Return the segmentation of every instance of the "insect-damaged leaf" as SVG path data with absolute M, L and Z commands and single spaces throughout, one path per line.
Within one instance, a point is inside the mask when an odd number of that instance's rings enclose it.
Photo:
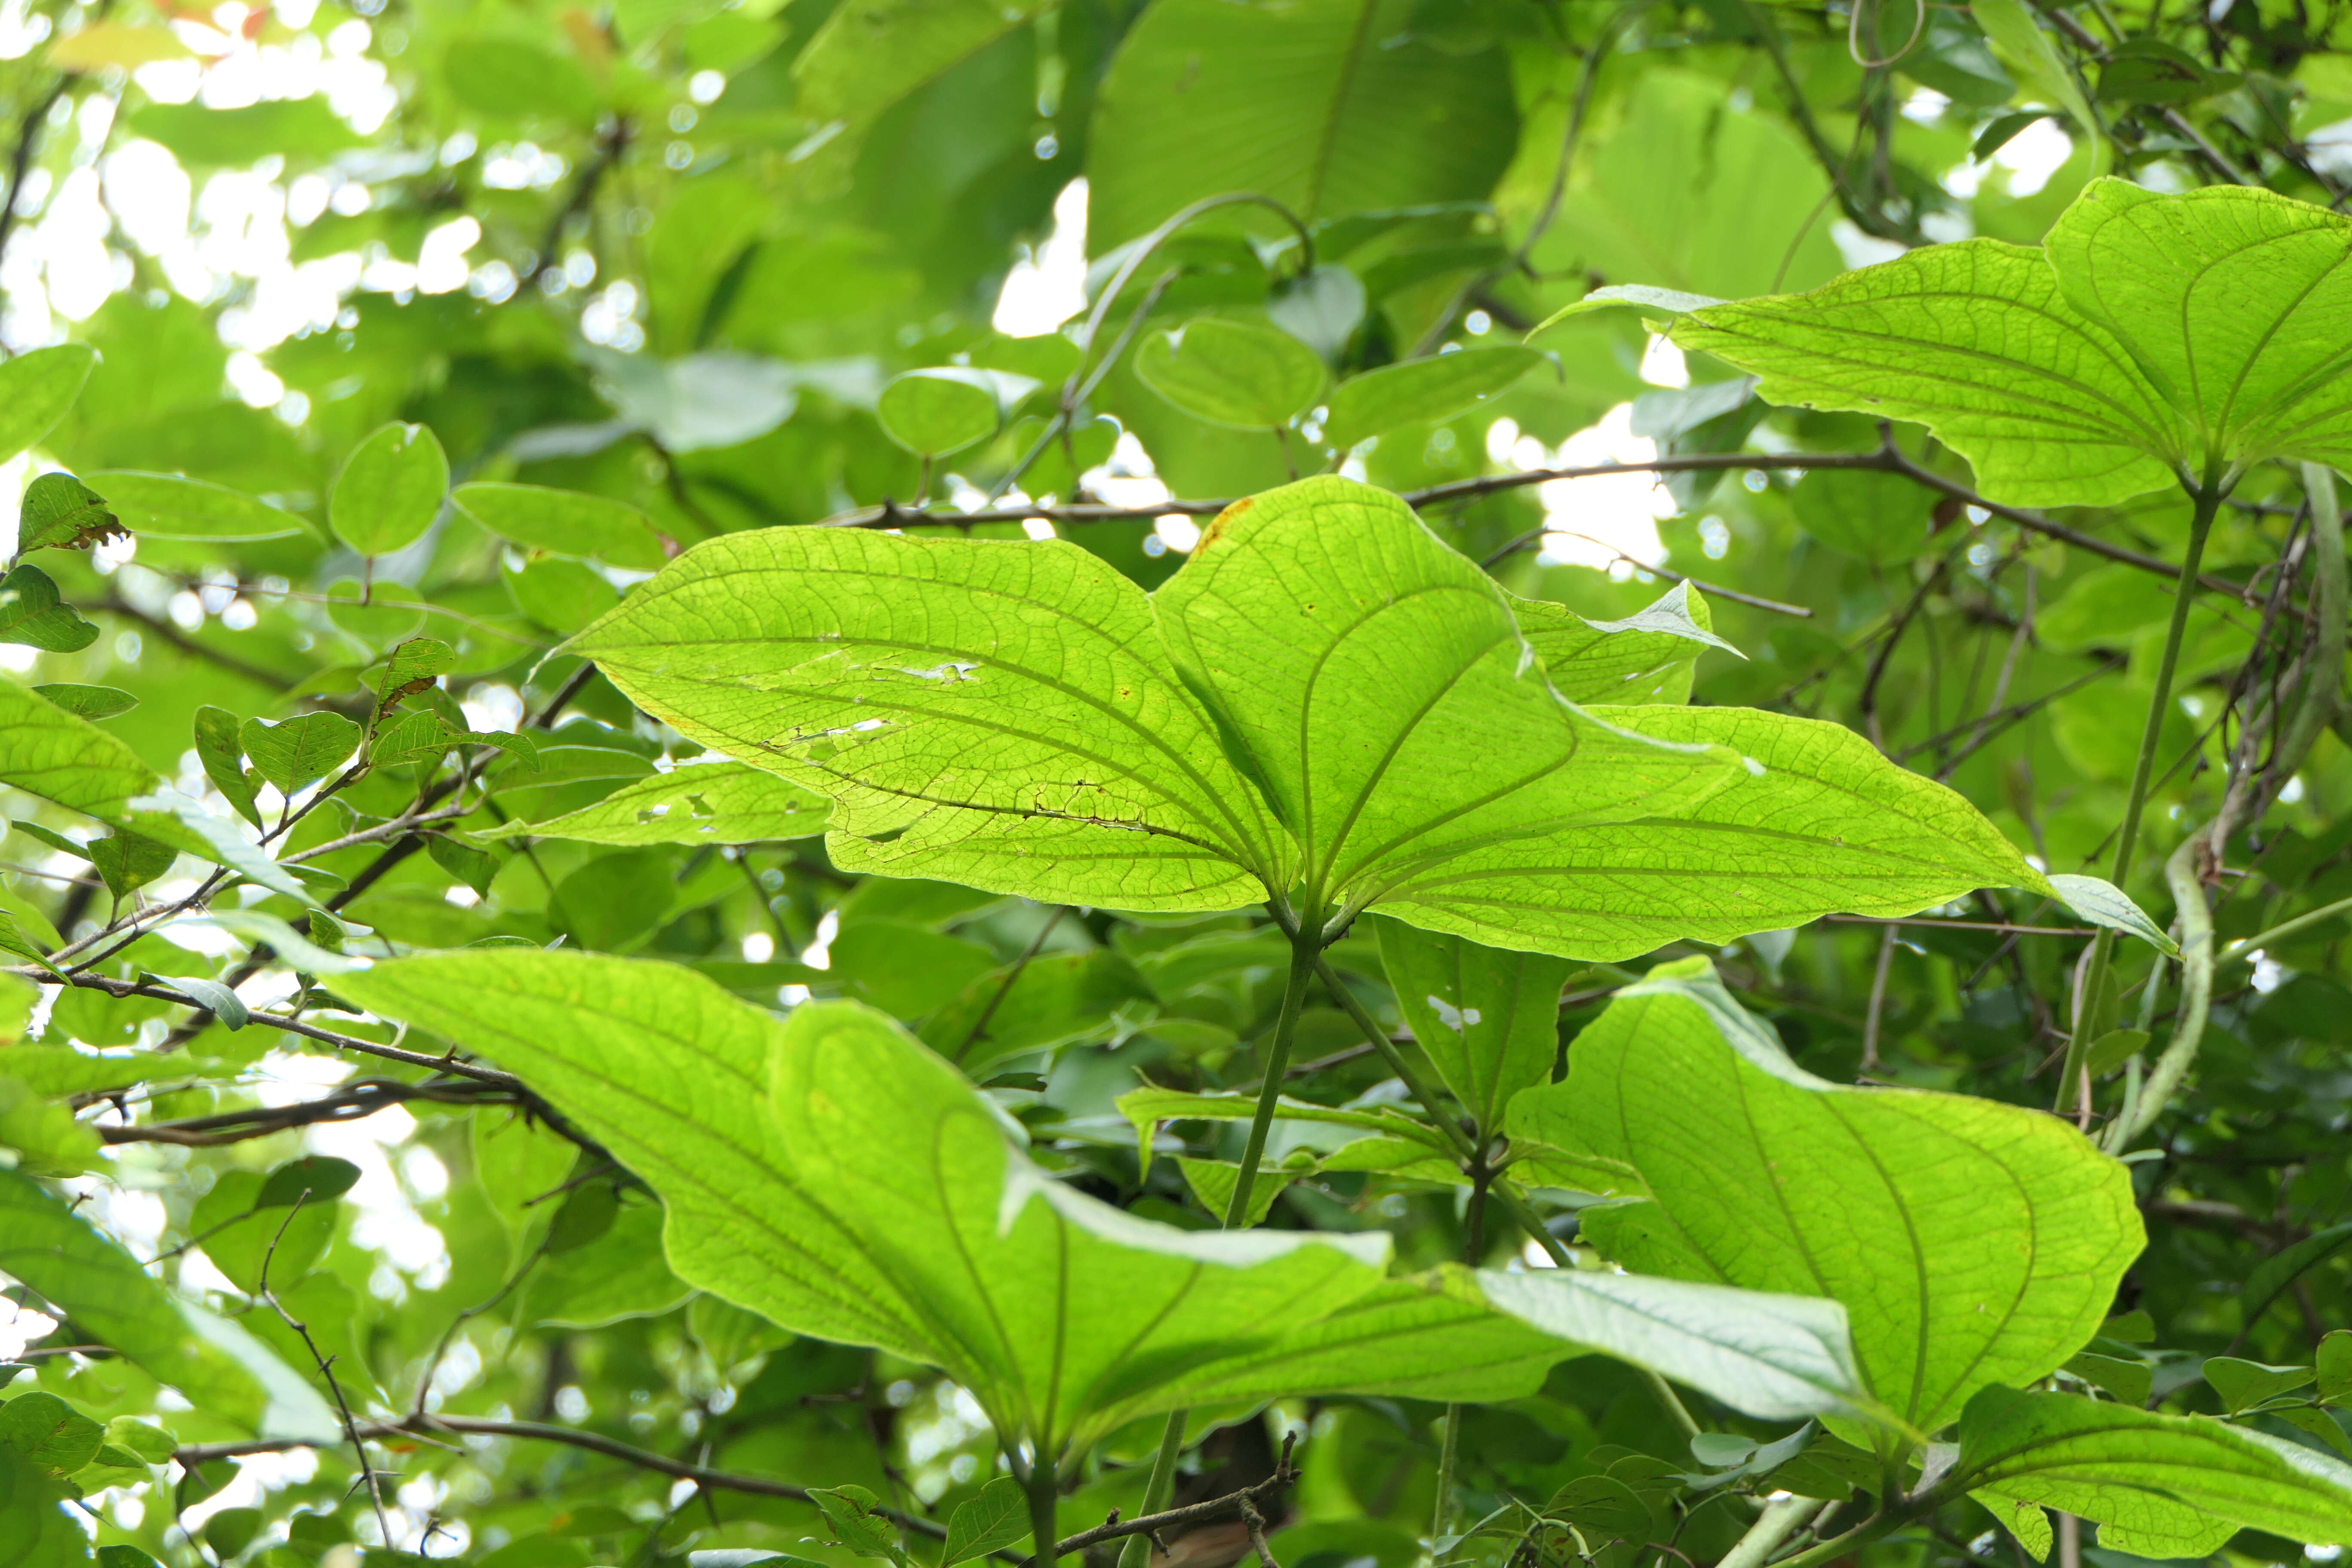
M 1906 913 L 1986 883 L 2042 887 L 2035 871 L 1957 795 L 1899 770 L 1835 727 L 1741 710 L 1579 709 L 1554 689 L 1589 651 L 1618 673 L 1613 635 L 1555 637 L 1559 661 L 1536 657 L 1505 594 L 1390 495 L 1340 479 L 1294 484 L 1227 510 L 1171 582 L 1150 599 L 1097 558 L 1067 544 L 908 539 L 844 530 L 764 530 L 721 537 L 689 552 L 572 642 L 642 706 L 699 741 L 834 797 L 830 855 L 845 869 L 947 879 L 1055 902 L 1164 911 L 1228 909 L 1281 891 L 1350 910 L 1379 903 L 1413 924 L 1570 956 L 1622 957 L 1682 934 L 1714 940 L 1796 925 L 1834 908 Z M 1626 634 L 1679 646 L 1708 635 L 1689 615 Z

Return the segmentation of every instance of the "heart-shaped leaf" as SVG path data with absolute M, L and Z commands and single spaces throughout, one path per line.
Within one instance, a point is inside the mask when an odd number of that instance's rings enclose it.
M 2106 178 L 2091 184 L 2036 249 L 1985 239 L 1922 247 L 1895 260 L 1850 272 L 1812 293 L 1710 305 L 1682 319 L 1674 339 L 1757 374 L 1767 400 L 1919 422 L 1970 461 L 1985 494 L 2018 505 L 2105 505 L 2211 473 L 2226 480 L 2267 458 L 2352 461 L 2352 402 L 2344 374 L 2352 355 L 2352 277 L 2342 267 L 2352 219 L 2257 188 L 2227 184 L 2172 196 Z
M 1955 1418 L 1977 1389 L 2042 1378 L 2095 1334 L 2144 1237 L 2126 1170 L 2059 1120 L 1990 1100 L 1917 1090 L 1843 1088 L 1798 1068 L 1770 1030 L 1739 1008 L 1703 959 L 1664 964 L 1620 995 L 1571 1045 L 1567 1079 L 1521 1093 L 1510 1109 L 1513 1137 L 1625 1162 L 1650 1200 L 1586 1212 L 1585 1231 L 1609 1256 L 1640 1271 L 1836 1300 L 1853 1316 L 1855 1350 L 1874 1395 L 1914 1429 L 1929 1434 Z

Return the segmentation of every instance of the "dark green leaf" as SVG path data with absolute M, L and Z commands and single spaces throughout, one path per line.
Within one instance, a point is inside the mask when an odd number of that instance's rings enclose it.
M 100 542 L 129 537 L 119 518 L 108 509 L 107 499 L 67 472 L 49 472 L 36 478 L 24 493 L 18 527 L 17 555 L 46 548 L 87 549 Z
M 37 568 L 26 564 L 16 567 L 0 579 L 0 641 L 62 653 L 78 652 L 97 639 L 99 627 L 83 618 L 72 605 L 63 603 L 54 582 Z

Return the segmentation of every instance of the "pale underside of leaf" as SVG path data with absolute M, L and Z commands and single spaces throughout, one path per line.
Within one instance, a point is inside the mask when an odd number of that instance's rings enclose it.
M 1571 1047 L 1569 1079 L 1523 1093 L 1512 1108 L 1515 1134 L 1633 1163 L 1655 1200 L 1592 1214 L 1587 1229 L 1628 1268 L 1757 1289 L 1823 1296 L 1844 1303 L 1855 1321 L 1855 1346 L 1876 1397 L 1919 1431 L 1930 1433 L 1956 1417 L 1977 1388 L 2043 1377 L 2090 1339 L 2112 1304 L 2114 1286 L 2144 1238 L 2126 1172 L 2059 1120 L 1994 1102 L 1930 1091 L 1842 1088 L 1801 1071 L 1769 1029 L 1738 1008 L 1702 961 L 1689 961 L 1629 988 Z
M 1684 348 L 1704 350 L 1759 376 L 1759 395 L 1771 402 L 1861 413 L 1923 424 L 1975 467 L 1978 488 L 1994 500 L 2017 505 L 2111 504 L 2170 485 L 2198 457 L 2196 437 L 2111 331 L 2069 307 L 2042 251 L 1980 239 L 1923 247 L 1892 261 L 1846 273 L 1816 291 L 1714 306 L 1682 318 L 1672 335 Z
M 2204 1556 L 2245 1525 L 2315 1544 L 2352 1541 L 2352 1469 L 2316 1449 L 2204 1416 L 2169 1415 L 2065 1394 L 2023 1394 L 1994 1387 L 1971 1403 L 1961 1424 L 1961 1483 L 2099 1521 L 2101 1544 L 2143 1555 Z
M 1751 710 L 1643 707 L 1591 710 L 1609 723 L 1680 743 L 1705 743 L 1752 761 L 1727 788 L 1675 816 L 1571 826 L 1538 844 L 1517 844 L 1433 867 L 1393 886 L 1381 905 L 1386 912 L 1428 929 L 1456 932 L 1489 945 L 1532 949 L 1599 961 L 1637 956 L 1679 936 L 1719 943 L 1759 931 L 1795 928 L 1832 910 L 1898 917 L 1942 903 L 1979 886 L 2045 887 L 2041 875 L 1959 795 L 1890 763 L 1863 738 L 1838 725 Z
M 1075 545 L 910 540 L 849 531 L 769 530 L 727 536 L 698 547 L 572 643 L 645 708 L 710 744 L 834 796 L 835 841 L 862 869 L 950 877 L 981 885 L 992 867 L 1025 892 L 1045 863 L 1074 901 L 1149 908 L 1226 909 L 1251 899 L 1255 874 L 1281 879 L 1279 854 L 1254 793 L 1234 771 L 1156 647 L 1141 591 Z
M 2091 184 L 2053 228 L 2045 246 L 2068 302 L 2118 338 L 2150 382 L 2194 419 L 2203 445 L 2239 469 L 2267 458 L 2284 455 L 2341 465 L 2352 457 L 2352 219 L 2268 191 L 2231 186 L 2168 196 L 2108 178 Z

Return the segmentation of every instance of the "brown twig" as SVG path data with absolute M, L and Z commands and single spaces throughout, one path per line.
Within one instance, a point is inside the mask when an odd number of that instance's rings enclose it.
M 1061 1541 L 1054 1547 L 1052 1556 L 1056 1560 L 1108 1541 L 1138 1534 L 1153 1534 L 1160 1531 L 1200 1522 L 1239 1510 L 1254 1510 L 1258 1500 L 1276 1495 L 1297 1479 L 1298 1472 L 1289 1464 L 1297 1433 L 1286 1434 L 1274 1476 L 1254 1486 L 1193 1504 L 1122 1521 L 1114 1520 Z M 1276 1568 L 1269 1557 L 1267 1568 Z
M 321 1354 L 305 1322 L 295 1318 L 284 1306 L 269 1284 L 268 1276 L 278 1246 L 311 1192 L 305 1186 L 295 1200 L 267 1249 L 257 1278 L 257 1295 L 301 1341 L 317 1365 L 335 1403 L 344 1434 L 352 1447 L 360 1468 L 362 1484 L 366 1488 L 385 1549 L 394 1550 L 394 1540 L 381 1498 L 378 1478 L 346 1397 L 332 1370 L 332 1358 Z

